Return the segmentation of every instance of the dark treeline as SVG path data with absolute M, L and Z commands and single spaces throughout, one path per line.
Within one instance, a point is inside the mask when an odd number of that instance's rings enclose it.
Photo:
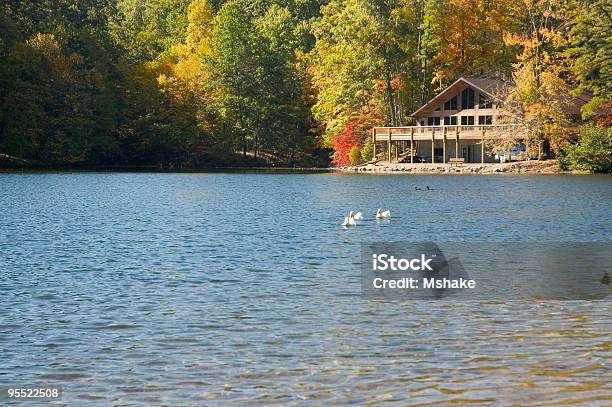
M 272 2 L 242 1 L 221 4 L 195 0 L 85 0 L 76 2 L 67 0 L 17 0 L 0 5 L 0 160 L 10 157 L 44 165 L 128 165 L 199 166 L 213 164 L 239 164 L 244 161 L 257 164 L 255 157 L 286 164 L 327 165 L 330 152 L 321 149 L 320 134 L 310 112 L 313 99 L 308 86 L 305 67 L 297 64 L 297 54 L 306 54 L 314 42 L 304 23 L 317 15 L 319 8 L 315 2 L 279 6 Z
M 515 81 L 516 85 L 510 99 L 532 128 L 544 129 L 558 139 L 564 119 L 550 102 L 551 95 L 588 90 L 595 98 L 584 108 L 583 119 L 593 121 L 612 98 L 612 8 L 606 0 L 497 0 L 78 0 L 11 0 L 0 5 L 0 162 L 28 162 L 36 165 L 113 166 L 132 165 L 168 167 L 273 163 L 293 165 L 327 165 L 331 157 L 338 164 L 369 158 L 367 130 L 371 125 L 411 125 L 409 114 L 438 91 L 462 75 L 486 75 Z

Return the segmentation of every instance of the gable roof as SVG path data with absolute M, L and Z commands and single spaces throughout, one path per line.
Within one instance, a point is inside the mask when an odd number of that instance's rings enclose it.
M 506 86 L 506 82 L 496 79 L 472 77 L 461 77 L 453 83 L 412 114 L 410 115 L 414 117 L 424 110 L 425 110 L 433 104 L 438 102 L 446 96 L 464 85 L 468 85 L 476 89 L 487 96 L 493 98 L 497 90 Z

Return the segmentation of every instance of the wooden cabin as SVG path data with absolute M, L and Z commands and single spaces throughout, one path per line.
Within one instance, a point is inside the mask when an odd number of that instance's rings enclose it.
M 397 159 L 399 145 L 404 151 L 409 141 L 409 151 L 415 152 L 410 155 L 410 162 L 448 163 L 451 159 L 462 158 L 465 163 L 480 163 L 497 162 L 495 155 L 486 150 L 484 139 L 493 132 L 507 129 L 510 126 L 499 123 L 502 112 L 493 101 L 497 93 L 503 90 L 504 82 L 492 79 L 461 77 L 411 115 L 417 122 L 417 126 L 393 127 L 378 127 L 373 129 L 373 141 L 387 141 L 389 162 L 394 152 Z
M 494 152 L 487 149 L 485 140 L 505 132 L 517 130 L 513 125 L 502 123 L 503 111 L 494 101 L 503 92 L 507 84 L 500 80 L 485 78 L 461 77 L 412 114 L 417 126 L 389 127 L 376 127 L 372 129 L 372 134 L 375 152 L 377 142 L 386 142 L 388 160 L 398 159 L 402 152 L 408 151 L 410 162 L 446 163 L 458 159 L 467 163 L 490 163 L 499 162 L 499 158 Z M 564 109 L 570 117 L 578 117 L 582 106 L 592 97 L 583 92 Z M 522 153 L 522 158 L 526 158 L 526 153 Z M 542 149 L 537 156 L 542 154 Z

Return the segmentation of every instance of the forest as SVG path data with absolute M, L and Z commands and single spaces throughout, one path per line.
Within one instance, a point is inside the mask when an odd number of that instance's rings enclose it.
M 317 166 L 339 165 L 371 159 L 368 131 L 374 125 L 411 125 L 410 113 L 462 75 L 498 77 L 514 84 L 509 102 L 537 137 L 546 137 L 559 154 L 579 150 L 556 103 L 561 95 L 587 91 L 594 97 L 583 108 L 579 124 L 601 139 L 600 129 L 612 125 L 612 3 L 605 0 L 153 0 L 7 0 L 0 5 L 0 162 L 45 166 L 193 168 L 238 165 Z M 605 128 L 601 142 L 610 146 L 610 130 Z

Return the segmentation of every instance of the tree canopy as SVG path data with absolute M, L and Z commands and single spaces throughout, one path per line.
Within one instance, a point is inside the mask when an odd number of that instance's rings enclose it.
M 411 125 L 410 113 L 460 76 L 471 75 L 500 78 L 515 83 L 505 105 L 520 116 L 529 140 L 547 139 L 560 152 L 567 146 L 567 118 L 562 115 L 562 100 L 583 91 L 594 97 L 583 109 L 582 120 L 609 124 L 612 91 L 612 6 L 605 0 L 228 0 L 115 0 L 49 1 L 16 0 L 0 5 L 0 157 L 13 157 L 39 165 L 149 165 L 170 167 L 218 164 L 274 162 L 292 165 L 325 165 L 331 158 L 337 165 L 371 158 L 371 145 L 366 143 L 368 129 L 375 125 Z

